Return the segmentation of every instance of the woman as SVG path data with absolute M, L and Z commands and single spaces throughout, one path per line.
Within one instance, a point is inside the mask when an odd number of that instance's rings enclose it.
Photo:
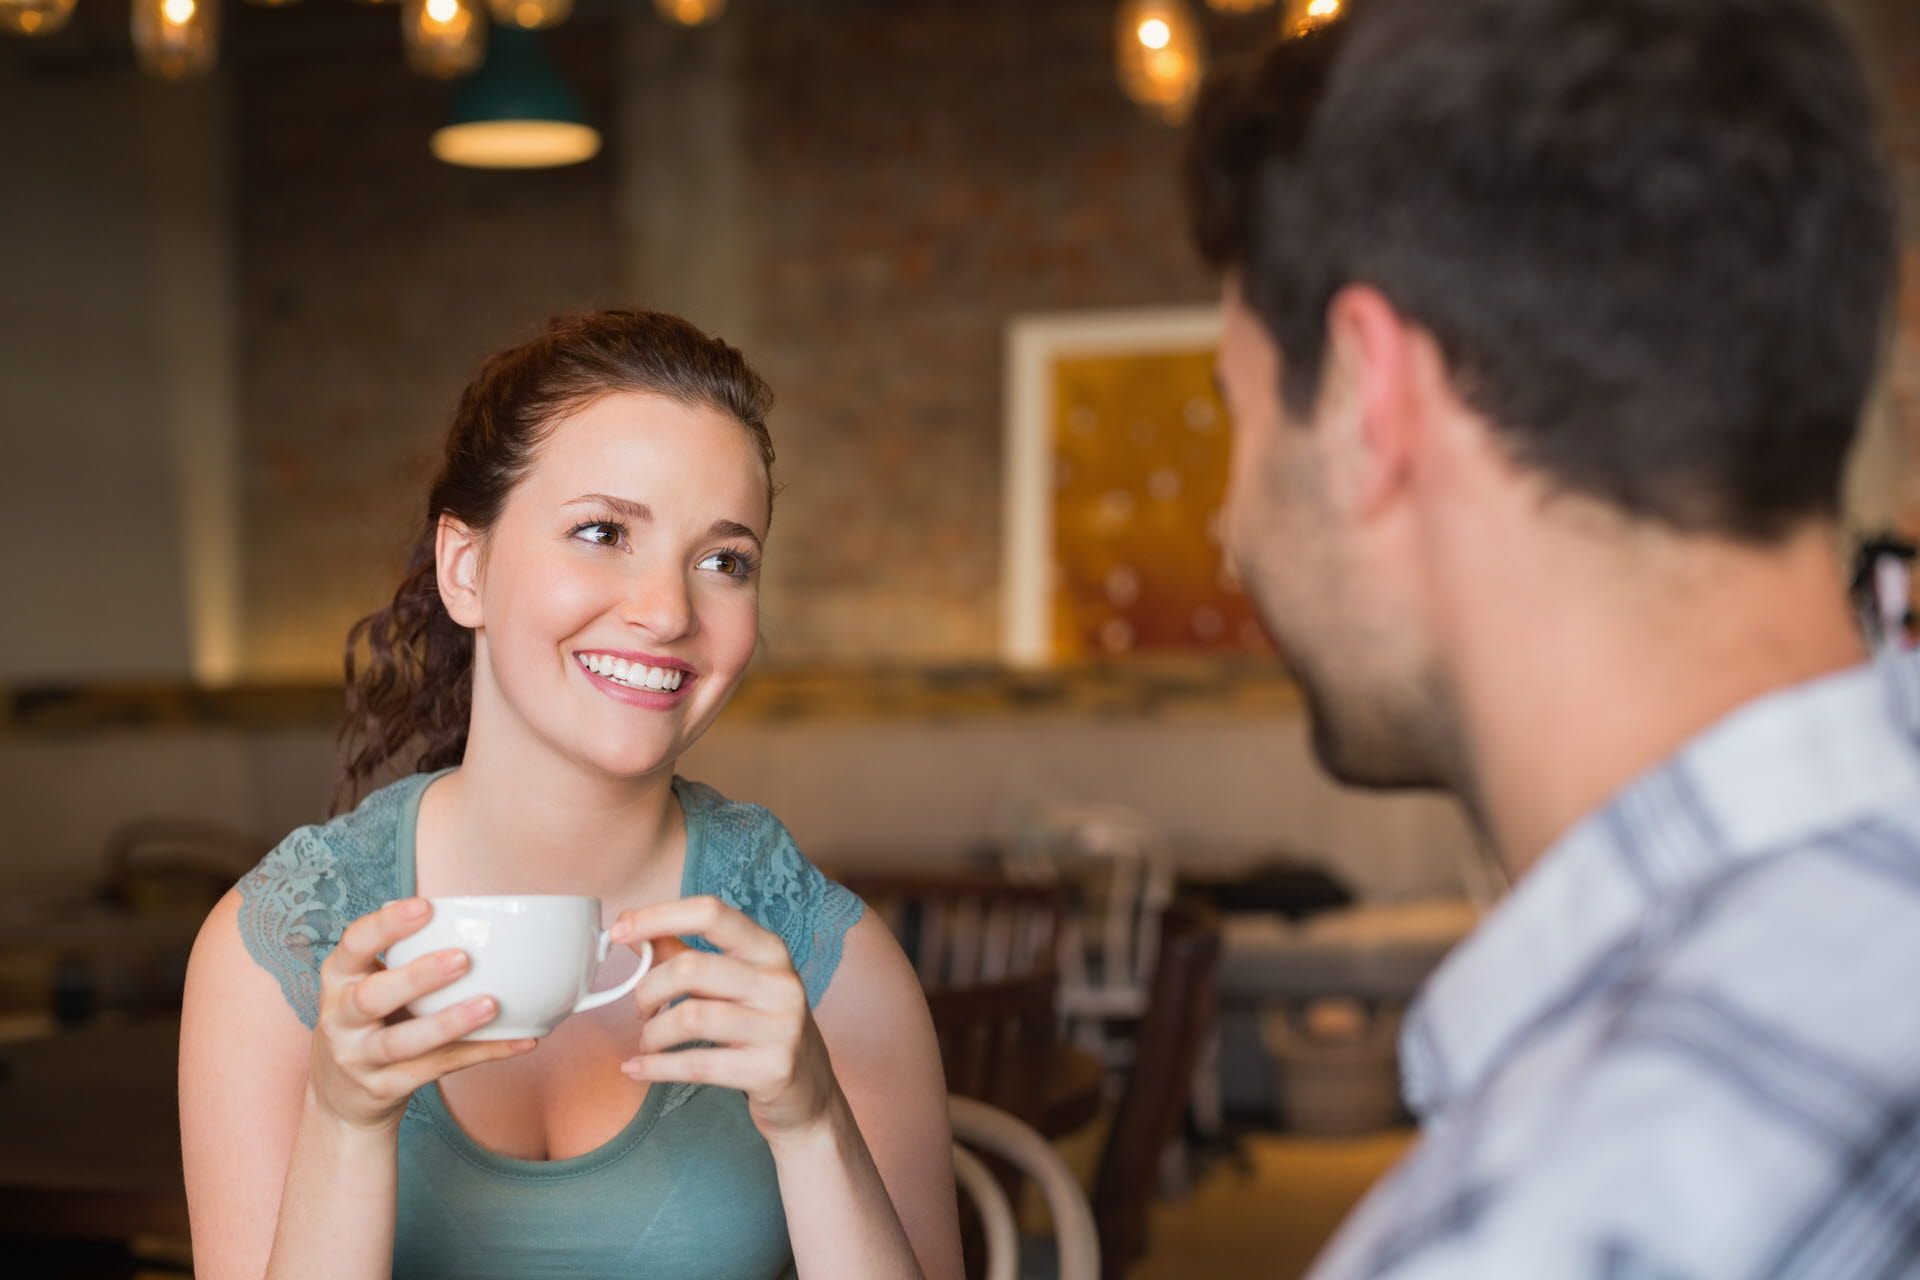
M 490 358 L 461 399 L 410 569 L 392 602 L 348 636 L 348 793 L 410 764 L 412 771 L 324 826 L 296 830 L 213 911 L 189 964 L 181 1053 L 182 1136 L 197 1276 L 717 1277 L 957 1276 L 959 1252 L 943 1079 L 929 1018 L 913 972 L 882 924 L 804 861 L 773 816 L 674 777 L 675 764 L 724 706 L 757 644 L 758 568 L 771 514 L 769 391 L 736 351 L 670 316 L 615 310 L 557 320 L 539 339 Z M 461 1041 L 495 1014 L 486 1000 L 409 1020 L 406 1003 L 457 978 L 465 957 L 441 951 L 388 971 L 375 957 L 426 922 L 428 896 L 530 892 L 594 895 L 616 916 L 617 941 L 656 940 L 658 963 L 635 990 L 639 1022 L 622 1002 L 568 1019 L 542 1041 Z

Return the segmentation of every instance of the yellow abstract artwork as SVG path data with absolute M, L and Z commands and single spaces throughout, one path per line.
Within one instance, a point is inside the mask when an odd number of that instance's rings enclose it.
M 1056 356 L 1052 364 L 1051 447 L 1053 555 L 1053 646 L 1055 659 L 1068 662 L 1133 654 L 1269 652 L 1249 602 L 1225 570 L 1218 540 L 1219 513 L 1227 478 L 1229 434 L 1226 412 L 1213 385 L 1213 352 L 1192 350 Z

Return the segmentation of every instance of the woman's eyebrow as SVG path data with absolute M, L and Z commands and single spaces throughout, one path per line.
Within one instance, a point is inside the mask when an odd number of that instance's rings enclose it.
M 635 500 L 597 493 L 588 493 L 570 500 L 562 505 L 578 505 L 587 504 L 602 505 L 635 522 L 652 522 L 653 516 L 649 505 Z M 752 528 L 736 520 L 721 518 L 713 522 L 709 529 L 709 536 L 721 538 L 746 538 L 759 547 L 763 542 Z
M 649 506 L 638 501 L 605 494 L 589 493 L 577 497 L 562 505 L 600 504 L 631 520 L 638 522 L 651 522 L 653 516 Z
M 723 518 L 715 521 L 710 528 L 709 532 L 711 536 L 723 538 L 736 537 L 750 540 L 757 546 L 761 546 L 761 539 L 750 527 L 733 520 Z

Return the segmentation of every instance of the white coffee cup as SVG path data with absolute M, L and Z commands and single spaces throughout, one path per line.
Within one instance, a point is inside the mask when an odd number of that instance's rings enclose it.
M 641 944 L 639 968 L 621 984 L 603 991 L 591 992 L 590 985 L 610 949 L 610 936 L 601 926 L 601 903 L 594 897 L 551 895 L 430 897 L 432 916 L 425 926 L 387 949 L 386 964 L 394 969 L 431 952 L 454 948 L 465 953 L 471 966 L 461 978 L 408 1004 L 408 1011 L 425 1017 L 477 996 L 491 996 L 499 1004 L 496 1018 L 465 1036 L 465 1040 L 495 1040 L 545 1036 L 569 1014 L 600 1007 L 631 992 L 650 968 L 654 953 L 650 942 Z

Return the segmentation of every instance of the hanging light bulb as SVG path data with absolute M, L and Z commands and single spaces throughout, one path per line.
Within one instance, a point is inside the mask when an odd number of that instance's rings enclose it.
M 1205 57 L 1198 28 L 1182 0 L 1127 0 L 1121 5 L 1116 24 L 1116 63 L 1121 86 L 1128 97 L 1175 122 L 1183 118 L 1195 95 L 1204 72 Z
M 486 0 L 492 19 L 497 23 L 531 30 L 548 28 L 559 24 L 571 15 L 574 0 Z
M 26 36 L 44 36 L 53 34 L 66 26 L 75 8 L 76 0 L 0 0 L 0 29 L 10 34 Z
M 417 73 L 441 79 L 454 79 L 476 70 L 485 59 L 487 36 L 485 24 L 473 0 L 407 0 L 400 19 L 408 67 Z
M 205 74 L 213 68 L 217 57 L 219 34 L 218 0 L 132 0 L 132 36 L 138 62 L 148 73 L 168 79 L 180 79 Z
M 726 10 L 726 0 L 655 0 L 655 7 L 661 17 L 675 24 L 688 27 L 703 25 L 718 19 Z
M 1234 14 L 1242 14 L 1251 13 L 1271 7 L 1275 0 L 1206 0 L 1208 7 L 1216 11 Z
M 1343 0 L 1289 0 L 1282 18 L 1281 35 L 1286 38 L 1299 37 L 1342 17 L 1347 6 Z

